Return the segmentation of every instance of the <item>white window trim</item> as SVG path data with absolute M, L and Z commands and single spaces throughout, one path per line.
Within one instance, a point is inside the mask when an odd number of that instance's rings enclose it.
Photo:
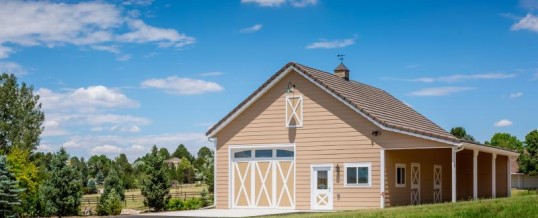
M 398 163 L 397 163 L 395 165 L 395 187 L 401 187 L 405 188 L 406 186 L 407 179 L 406 176 L 407 171 L 406 168 L 406 164 Z M 403 168 L 404 170 L 404 176 L 403 174 L 404 179 L 404 183 L 402 184 L 398 184 L 398 168 Z
M 304 119 L 304 115 L 303 104 L 304 106 L 303 96 L 301 95 L 287 95 L 286 98 L 285 106 L 286 108 L 286 112 L 285 121 L 286 127 L 291 128 L 298 128 L 303 127 L 304 123 L 303 121 Z M 288 103 L 290 98 L 299 98 L 300 101 L 300 105 L 299 105 L 301 113 L 300 115 L 300 120 L 298 120 L 299 124 L 300 125 L 289 125 L 290 117 L 288 117 Z M 293 105 L 289 105 L 292 107 L 293 107 Z M 299 118 L 299 115 L 297 115 L 298 116 Z M 293 114 L 292 115 L 293 117 Z
M 355 187 L 359 188 L 366 187 L 371 187 L 372 181 L 371 167 L 371 163 L 369 162 L 362 162 L 360 163 L 344 163 L 344 187 Z M 347 181 L 347 168 L 349 167 L 367 167 L 368 169 L 368 183 L 366 184 L 348 184 Z M 358 174 L 357 177 L 358 179 Z

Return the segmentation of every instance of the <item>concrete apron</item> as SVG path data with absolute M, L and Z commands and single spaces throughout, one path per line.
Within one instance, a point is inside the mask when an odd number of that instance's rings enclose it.
M 200 210 L 173 211 L 166 212 L 152 213 L 138 214 L 141 216 L 160 216 L 183 217 L 244 217 L 261 216 L 272 215 L 285 214 L 303 212 L 305 211 L 292 210 L 274 209 L 202 209 Z

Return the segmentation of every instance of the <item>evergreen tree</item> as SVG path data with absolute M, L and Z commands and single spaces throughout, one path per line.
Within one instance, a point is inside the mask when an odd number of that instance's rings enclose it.
M 80 175 L 73 166 L 68 165 L 69 156 L 63 147 L 60 151 L 53 155 L 51 162 L 51 169 L 49 178 L 44 183 L 41 188 L 40 193 L 41 201 L 45 208 L 44 215 L 56 215 L 59 217 L 71 215 L 78 215 L 83 195 L 80 179 Z
M 39 102 L 39 96 L 33 94 L 33 87 L 28 87 L 25 83 L 19 84 L 16 77 L 13 74 L 9 75 L 4 73 L 0 75 L 0 154 L 9 154 L 12 148 L 16 147 L 25 150 L 34 150 L 39 143 L 41 131 L 43 131 L 42 124 L 44 120 L 44 114 L 41 110 L 41 105 Z
M 109 174 L 105 180 L 104 185 L 104 193 L 100 196 L 97 211 L 99 215 L 114 215 L 110 213 L 110 207 L 113 206 L 107 203 L 112 199 L 119 198 L 120 202 L 125 200 L 125 195 L 122 182 L 121 181 L 116 170 L 112 169 Z M 114 196 L 109 196 L 113 193 Z
M 15 216 L 15 206 L 21 204 L 19 193 L 24 190 L 18 187 L 18 182 L 13 174 L 9 170 L 5 156 L 0 156 L 0 213 L 1 217 L 10 217 Z
M 168 148 L 163 147 L 159 149 L 159 154 L 164 157 L 165 160 L 170 158 L 171 156 L 168 150 L 166 149 Z
M 185 146 L 186 145 L 180 144 L 174 152 L 172 156 L 175 157 L 180 158 L 180 159 L 184 157 L 192 163 L 194 160 L 194 159 L 193 155 L 189 152 Z
M 158 154 L 157 147 L 154 145 L 150 153 L 145 160 L 145 170 L 146 178 L 143 180 L 141 190 L 142 194 L 144 197 L 144 205 L 151 208 L 156 211 L 160 211 L 164 209 L 168 203 L 170 197 L 169 193 L 170 189 L 170 182 L 166 171 L 167 167 L 162 156 Z
M 41 181 L 41 178 L 39 178 L 39 170 L 30 159 L 30 151 L 26 150 L 22 150 L 18 148 L 13 148 L 7 157 L 7 161 L 10 167 L 9 171 L 13 174 L 18 182 L 19 187 L 25 190 L 20 194 L 21 205 L 17 207 L 17 211 L 22 215 L 31 215 L 34 211 L 35 206 L 34 204 L 38 197 L 38 186 Z
M 118 170 L 117 171 L 120 178 L 123 184 L 124 189 L 132 189 L 136 188 L 134 171 L 133 166 L 129 163 L 127 158 L 125 154 L 121 153 L 118 157 L 115 158 L 115 165 Z
M 98 193 L 98 190 L 96 182 L 94 179 L 89 179 L 87 185 L 86 184 L 87 190 L 87 194 L 94 194 Z

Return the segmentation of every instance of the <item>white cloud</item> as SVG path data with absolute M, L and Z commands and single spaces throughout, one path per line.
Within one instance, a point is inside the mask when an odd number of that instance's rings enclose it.
M 531 14 L 527 14 L 526 16 L 522 18 L 516 23 L 512 25 L 511 29 L 512 31 L 523 30 L 527 30 L 531 31 L 538 32 L 538 17 Z
M 37 150 L 43 152 L 52 152 L 54 150 L 52 146 L 48 144 L 41 143 L 41 145 L 40 143 L 37 147 Z
M 13 74 L 19 76 L 27 74 L 28 72 L 25 68 L 14 62 L 0 62 L 0 73 L 8 73 Z
M 120 53 L 120 51 L 117 45 L 92 45 L 89 47 L 95 50 L 102 51 L 106 51 L 111 53 L 118 54 Z
M 119 147 L 112 145 L 100 145 L 102 146 L 97 146 L 91 149 L 91 153 L 94 154 L 119 154 L 121 153 L 123 149 Z
M 533 76 L 532 80 L 538 80 L 538 72 L 536 72 Z
M 116 58 L 118 59 L 115 60 L 122 61 L 127 61 L 131 59 L 131 55 L 125 54 L 126 55 L 122 55 Z
M 47 1 L 0 1 L 0 13 L 8 16 L 0 16 L 0 58 L 7 58 L 13 49 L 5 45 L 32 46 L 41 46 L 54 47 L 68 44 L 80 46 L 89 46 L 97 50 L 105 50 L 115 53 L 114 49 L 105 47 L 112 43 L 156 43 L 162 47 L 172 46 L 179 47 L 195 43 L 195 38 L 188 36 L 173 29 L 155 27 L 145 24 L 142 20 L 132 18 L 119 6 L 102 2 L 84 2 L 72 4 Z
M 123 108 L 138 107 L 139 103 L 129 98 L 118 90 L 116 89 L 108 88 L 104 86 L 88 86 L 90 87 L 72 90 L 65 92 L 55 92 L 45 88 L 41 88 L 36 92 L 40 96 L 40 100 L 45 110 L 68 110 L 89 111 L 93 111 L 100 108 Z
M 423 77 L 411 79 L 404 79 L 405 81 L 418 82 L 430 83 L 435 82 L 448 82 L 446 83 L 459 82 L 469 80 L 477 80 L 498 79 L 503 79 L 512 78 L 516 76 L 515 74 L 495 73 L 488 73 L 486 74 L 466 74 L 468 75 L 460 74 L 452 75 L 448 76 L 434 77 Z
M 217 72 L 208 72 L 199 74 L 199 76 L 205 77 L 220 76 L 224 74 L 225 73 L 221 72 L 215 71 Z
M 311 5 L 316 5 L 318 2 L 318 0 L 289 0 L 290 4 L 294 7 L 305 7 Z
M 240 30 L 241 33 L 251 33 L 256 32 L 262 29 L 263 25 L 261 24 L 256 24 L 250 27 L 247 27 Z
M 521 92 L 517 92 L 515 93 L 511 93 L 509 96 L 509 98 L 517 98 L 523 96 L 523 93 Z
M 346 39 L 329 41 L 325 40 L 321 40 L 317 42 L 312 43 L 306 46 L 307 49 L 316 49 L 320 48 L 327 49 L 341 48 L 353 45 L 355 42 L 355 38 L 350 38 Z
M 263 7 L 274 7 L 283 5 L 286 1 L 287 0 L 241 0 L 241 3 L 253 3 Z
M 132 160 L 137 157 L 141 156 L 149 151 L 152 145 L 157 145 L 160 147 L 167 147 L 168 149 L 173 151 L 180 143 L 185 144 L 191 153 L 196 153 L 200 147 L 211 145 L 203 133 L 187 132 L 179 132 L 180 133 L 150 135 L 134 136 L 103 135 L 105 136 L 73 136 L 63 143 L 57 146 L 49 146 L 54 148 L 62 146 L 69 149 L 75 149 L 86 153 L 97 154 L 112 154 L 125 153 Z
M 10 55 L 9 54 L 13 52 L 13 49 L 12 49 L 8 47 L 6 47 L 0 44 L 0 59 L 6 58 Z
M 288 4 L 294 7 L 304 7 L 312 5 L 316 5 L 318 2 L 318 0 L 241 0 L 241 3 L 250 3 L 255 4 L 262 7 L 276 7 Z
M 151 88 L 156 88 L 161 89 L 168 93 L 172 94 L 183 95 L 193 95 L 206 93 L 211 92 L 219 92 L 224 90 L 222 86 L 217 83 L 201 80 L 188 78 L 184 78 L 173 76 L 161 79 L 149 79 L 142 82 L 141 85 L 142 87 Z
M 446 96 L 452 94 L 475 89 L 472 87 L 437 87 L 435 88 L 427 88 L 419 90 L 409 93 L 409 95 L 414 96 Z
M 134 5 L 147 6 L 152 4 L 154 0 L 124 0 L 122 3 L 125 5 Z
M 144 43 L 149 42 L 158 42 L 160 47 L 167 47 L 172 46 L 177 47 L 181 47 L 192 44 L 196 42 L 195 38 L 188 36 L 184 34 L 180 33 L 173 29 L 166 29 L 154 27 L 150 26 L 146 24 L 141 20 L 130 20 L 128 23 L 129 26 L 133 31 L 119 36 L 118 39 L 125 42 Z
M 495 123 L 494 124 L 495 127 L 504 127 L 511 126 L 513 124 L 510 120 L 504 119 L 502 119 Z

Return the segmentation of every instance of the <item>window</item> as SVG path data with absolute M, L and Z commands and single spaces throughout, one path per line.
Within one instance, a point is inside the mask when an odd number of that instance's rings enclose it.
M 267 157 L 271 158 L 272 156 L 273 150 L 271 149 L 267 149 L 263 150 L 255 150 L 255 157 L 258 158 L 262 158 Z
M 294 151 L 288 150 L 277 149 L 277 151 L 276 156 L 279 157 L 294 157 Z
M 250 150 L 246 150 L 242 151 L 239 151 L 234 153 L 234 158 L 251 158 L 252 156 L 252 151 Z
M 351 163 L 347 164 L 344 164 L 345 170 L 345 187 L 367 187 L 371 186 L 371 164 L 369 163 Z
M 303 125 L 303 100 L 302 96 L 286 96 L 286 127 L 302 127 Z
M 395 174 L 396 180 L 395 186 L 398 187 L 405 187 L 406 185 L 406 165 L 404 164 L 397 164 L 395 165 L 396 171 L 396 176 Z

